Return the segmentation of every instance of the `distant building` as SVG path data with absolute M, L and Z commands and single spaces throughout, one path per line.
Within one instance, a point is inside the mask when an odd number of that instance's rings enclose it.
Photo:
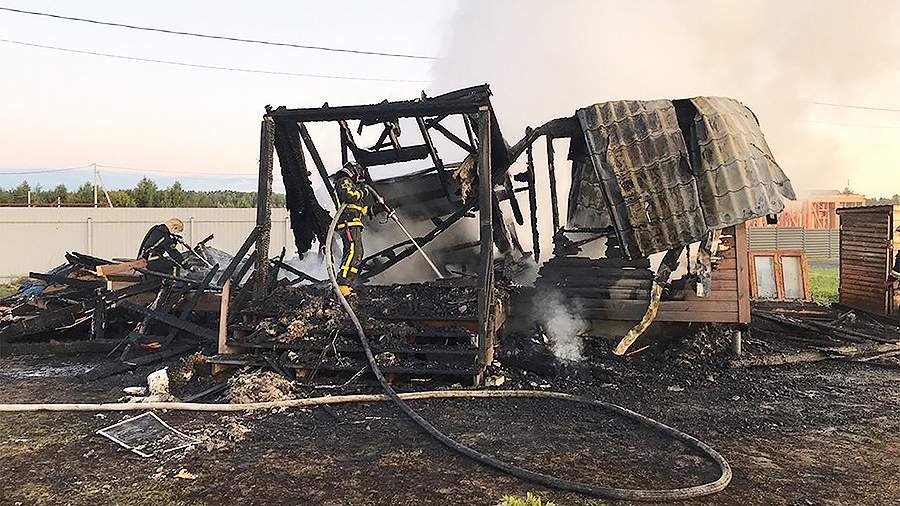
M 843 193 L 836 190 L 826 190 L 824 191 L 813 191 L 796 201 L 787 202 L 784 211 L 778 215 L 777 227 L 789 227 L 809 229 L 839 229 L 839 218 L 836 212 L 838 208 L 865 206 L 866 196 L 850 193 Z M 760 218 L 748 222 L 750 227 L 764 227 L 773 225 L 768 225 L 765 218 Z

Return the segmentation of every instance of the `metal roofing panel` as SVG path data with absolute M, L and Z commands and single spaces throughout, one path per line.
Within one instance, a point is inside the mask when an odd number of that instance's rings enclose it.
M 689 164 L 687 151 L 673 104 L 667 100 L 650 101 L 619 101 L 602 103 L 581 109 L 577 112 L 585 137 L 589 157 L 593 162 L 593 171 L 588 163 L 581 172 L 582 177 L 572 197 L 577 207 L 570 212 L 571 225 L 581 227 L 602 226 L 603 215 L 597 213 L 598 202 L 590 200 L 602 194 L 625 251 L 632 257 L 642 257 L 699 240 L 706 235 L 707 229 L 700 206 L 698 192 Z
M 792 200 L 796 198 L 790 182 L 775 160 L 766 142 L 756 117 L 746 106 L 733 99 L 718 97 L 697 97 L 689 100 L 697 108 L 692 127 L 692 135 L 697 140 L 692 159 L 706 223 L 710 228 L 717 229 L 745 222 L 750 219 L 780 212 L 784 209 L 784 198 Z

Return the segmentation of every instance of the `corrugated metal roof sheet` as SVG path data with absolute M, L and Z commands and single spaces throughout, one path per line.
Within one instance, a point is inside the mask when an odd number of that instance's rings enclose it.
M 632 257 L 645 256 L 704 239 L 709 229 L 722 228 L 783 210 L 784 198 L 795 199 L 790 182 L 775 161 L 752 112 L 737 100 L 715 97 L 701 97 L 674 103 L 670 100 L 605 102 L 578 110 L 577 114 L 587 146 L 587 157 L 574 163 L 568 222 L 569 227 L 589 228 L 613 225 L 627 254 Z
M 733 99 L 718 97 L 698 97 L 690 100 L 697 109 L 692 128 L 692 136 L 696 136 L 696 149 L 699 155 L 692 158 L 705 219 L 710 228 L 722 228 L 740 223 L 758 217 L 781 212 L 784 208 L 784 197 L 792 200 L 796 198 L 790 182 L 775 160 L 766 142 L 756 117 L 746 106 Z
M 620 101 L 603 103 L 579 110 L 577 114 L 585 136 L 589 156 L 596 172 L 584 169 L 581 184 L 597 188 L 587 193 L 604 195 L 623 246 L 630 256 L 643 256 L 693 242 L 705 236 L 707 230 L 701 211 L 696 184 L 690 169 L 687 151 L 673 104 L 666 100 L 651 101 Z M 591 221 L 590 211 L 580 213 L 576 209 L 575 216 Z M 600 216 L 588 225 L 583 220 L 576 226 L 599 226 Z

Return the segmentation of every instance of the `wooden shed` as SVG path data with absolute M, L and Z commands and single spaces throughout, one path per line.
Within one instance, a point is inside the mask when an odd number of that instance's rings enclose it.
M 900 293 L 895 284 L 887 284 L 894 257 L 900 249 L 900 205 L 880 205 L 837 209 L 841 219 L 840 234 L 840 273 L 839 300 L 840 304 L 878 314 L 900 317 Z

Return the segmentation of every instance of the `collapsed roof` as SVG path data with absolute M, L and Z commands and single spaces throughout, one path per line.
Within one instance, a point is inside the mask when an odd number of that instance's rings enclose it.
M 572 185 L 569 196 L 568 228 L 613 228 L 625 253 L 630 257 L 642 257 L 701 240 L 713 229 L 719 229 L 784 210 L 784 199 L 795 200 L 795 195 L 790 182 L 774 159 L 752 111 L 734 99 L 717 97 L 699 97 L 685 100 L 617 101 L 600 103 L 578 110 L 576 116 L 584 138 L 574 137 L 569 154 L 573 161 Z

